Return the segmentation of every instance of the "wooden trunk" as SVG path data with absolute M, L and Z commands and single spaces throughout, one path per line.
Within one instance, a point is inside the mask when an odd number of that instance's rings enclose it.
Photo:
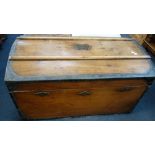
M 17 38 L 12 47 L 7 65 L 5 77 L 5 81 L 8 87 L 10 93 L 21 114 L 28 119 L 41 119 L 62 117 L 86 115 L 106 114 L 110 114 L 130 112 L 152 82 L 155 76 L 154 66 L 149 55 L 145 51 L 144 49 L 131 39 L 123 38 L 98 38 L 62 36 L 57 37 L 49 36 L 27 35 L 29 36 L 22 36 Z

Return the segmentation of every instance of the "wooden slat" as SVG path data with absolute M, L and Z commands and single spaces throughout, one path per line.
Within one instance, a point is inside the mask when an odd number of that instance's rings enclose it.
M 131 41 L 134 39 L 128 38 L 117 38 L 113 37 L 115 38 L 103 37 L 95 37 L 81 36 L 83 37 L 78 36 L 74 37 L 76 36 L 72 37 L 74 36 L 67 37 L 69 36 L 60 37 L 54 36 L 43 36 L 45 37 L 41 36 L 34 37 L 32 36 L 21 36 L 16 38 L 19 38 L 17 39 L 32 40 L 39 40 L 46 39 L 61 40 L 69 40 L 67 39 L 74 40 L 86 40 L 84 39 L 91 40 L 104 40 L 119 41 Z
M 100 60 L 115 59 L 113 60 L 118 59 L 148 59 L 152 58 L 148 55 L 143 55 L 145 56 L 11 56 L 10 55 L 9 60 L 13 61 L 12 60 L 18 61 L 19 59 L 19 61 L 22 60 Z
M 20 36 L 18 37 L 72 37 L 72 34 L 25 34 Z

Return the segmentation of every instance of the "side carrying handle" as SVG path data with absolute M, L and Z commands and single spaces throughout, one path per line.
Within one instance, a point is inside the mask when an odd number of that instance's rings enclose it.
M 77 94 L 83 96 L 91 95 L 93 93 L 89 91 L 83 91 Z
M 44 96 L 48 96 L 49 94 L 49 92 L 43 91 L 37 91 L 39 92 L 35 92 L 34 94 L 42 97 Z

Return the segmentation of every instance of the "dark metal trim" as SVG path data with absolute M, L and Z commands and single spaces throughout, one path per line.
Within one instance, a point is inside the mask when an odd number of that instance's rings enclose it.
M 139 98 L 137 100 L 129 112 L 132 112 L 139 103 L 140 101 L 146 93 L 148 90 L 150 86 L 149 84 L 147 87 L 146 85 L 146 88 Z M 147 80 L 146 79 L 146 81 L 147 81 Z
M 13 102 L 16 108 L 18 113 L 21 118 L 21 120 L 25 119 L 26 117 L 22 112 L 18 106 L 16 100 L 15 96 L 14 95 L 14 94 L 9 92 L 9 94 L 11 98 L 11 99 Z M 9 84 L 7 83 L 5 83 L 7 87 L 8 91 L 9 89 Z
M 90 75 L 92 74 L 86 75 L 74 75 L 58 76 L 32 76 L 28 77 L 18 76 L 13 73 L 11 73 L 11 72 L 7 70 L 8 74 L 6 75 L 9 75 L 5 77 L 5 81 L 8 82 L 20 82 L 24 81 L 22 82 L 39 81 L 37 82 L 42 81 L 60 81 L 65 80 L 63 81 L 78 80 L 96 80 L 113 79 L 125 79 L 129 78 L 127 79 L 140 78 L 155 78 L 155 71 L 151 71 L 145 74 L 131 74 L 133 73 L 127 74 L 102 74 Z

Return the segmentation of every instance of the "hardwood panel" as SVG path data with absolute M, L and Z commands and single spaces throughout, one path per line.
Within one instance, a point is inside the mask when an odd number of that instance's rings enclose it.
M 130 73 L 135 74 L 142 74 L 149 72 L 151 68 L 150 69 L 150 64 L 149 60 L 141 59 L 135 60 L 88 60 L 66 61 L 68 60 L 54 61 L 15 61 L 11 62 L 12 68 L 15 73 L 19 76 L 52 76 L 79 75 L 84 74 L 88 75 L 95 74 L 126 74 Z
M 45 91 L 59 89 L 80 89 L 103 88 L 108 89 L 109 87 L 109 86 L 113 88 L 122 87 L 134 87 L 147 86 L 146 80 L 140 79 L 125 79 L 123 80 L 94 80 L 88 81 L 90 80 L 82 81 L 53 81 L 39 82 L 35 82 L 21 83 L 17 83 L 13 84 L 14 87 L 15 88 L 10 91 L 35 91 L 40 90 Z
M 20 107 L 20 111 L 23 113 L 26 118 L 33 119 L 50 118 L 61 117 L 76 116 L 83 115 L 106 114 L 129 112 L 143 93 L 147 87 L 145 86 L 134 87 L 126 89 L 122 89 L 122 87 L 111 87 L 109 84 L 109 87 L 102 88 L 88 89 L 60 89 L 43 92 L 46 94 L 42 95 L 38 94 L 37 96 L 35 92 L 21 92 L 15 93 L 14 91 L 13 96 L 14 96 L 17 103 L 17 106 Z M 84 91 L 89 93 L 86 93 L 82 94 Z
M 25 40 L 17 40 L 16 46 L 16 50 L 14 54 L 14 55 L 19 56 L 92 56 L 90 55 L 97 56 L 104 56 L 108 55 L 109 56 L 126 55 L 131 56 L 146 55 L 146 53 L 143 53 L 139 47 L 134 43 L 130 39 L 129 41 L 117 40 L 114 41 L 110 40 L 99 40 L 91 39 L 93 40 L 87 39 L 75 39 L 71 38 L 67 39 L 51 39 L 43 40 L 45 39 L 40 40 L 36 39 L 37 40 L 26 40 L 26 37 Z

